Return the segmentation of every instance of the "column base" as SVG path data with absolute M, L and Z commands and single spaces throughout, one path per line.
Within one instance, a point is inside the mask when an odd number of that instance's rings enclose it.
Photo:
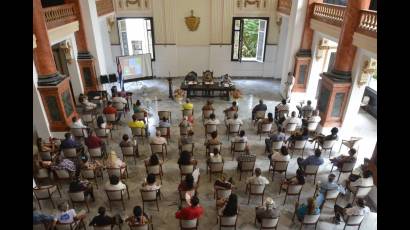
M 56 72 L 56 73 L 48 75 L 38 75 L 38 82 L 37 80 L 38 86 L 55 86 L 57 85 L 66 78 L 66 76 L 61 74 L 58 72 Z
M 85 52 L 78 52 L 77 57 L 77 59 L 93 59 L 93 57 L 91 53 L 87 51 L 83 51 Z

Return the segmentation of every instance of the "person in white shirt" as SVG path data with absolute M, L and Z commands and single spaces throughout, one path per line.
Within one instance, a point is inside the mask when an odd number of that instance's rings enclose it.
M 208 158 L 208 162 L 213 163 L 223 162 L 223 160 L 222 156 L 221 156 L 219 151 L 218 148 L 214 148 L 210 154 L 210 157 Z
M 321 117 L 319 115 L 319 110 L 314 110 L 314 111 L 311 117 L 309 118 L 308 118 L 307 122 L 313 122 L 311 123 L 316 122 L 317 122 L 317 123 L 321 121 Z
M 143 183 L 142 184 L 142 190 L 146 191 L 150 191 L 157 190 L 157 197 L 161 196 L 160 195 L 160 191 L 161 185 L 160 185 L 156 182 L 156 178 L 155 174 L 149 173 L 147 177 L 145 182 Z
M 262 173 L 260 168 L 256 168 L 255 171 L 255 176 L 250 177 L 246 179 L 247 188 L 251 184 L 265 185 L 269 184 L 269 180 L 265 177 L 260 175 Z
M 238 135 L 234 138 L 233 142 L 246 142 L 248 141 L 248 139 L 245 135 L 245 131 L 243 130 L 241 130 L 239 134 L 240 135 Z M 248 154 L 249 150 L 249 146 L 248 143 L 246 143 L 245 149 L 245 153 L 246 151 Z
M 86 111 L 88 111 L 96 108 L 97 106 L 97 104 L 89 102 L 88 99 L 88 97 L 81 93 L 79 96 L 79 101 L 84 107 Z
M 216 117 L 214 113 L 213 112 L 210 116 L 210 119 L 207 119 L 204 123 L 204 125 L 211 124 L 219 125 L 220 123 L 220 122 Z
M 227 129 L 228 127 L 228 125 L 235 125 L 239 124 L 243 125 L 243 121 L 242 120 L 238 118 L 238 114 L 236 113 L 235 113 L 233 118 L 227 120 L 226 123 Z
M 280 152 L 274 151 L 273 150 L 273 154 L 270 155 L 270 158 L 273 162 L 278 161 L 290 161 L 290 159 L 291 159 L 286 146 L 282 146 Z
M 341 218 L 342 216 L 343 218 L 343 219 L 347 220 L 347 217 L 354 215 L 365 215 L 369 213 L 370 211 L 369 207 L 365 206 L 365 200 L 361 198 L 358 198 L 357 201 L 357 206 L 353 206 L 350 204 L 349 204 L 344 208 L 336 204 L 334 206 L 335 217 L 334 218 L 335 224 L 340 224 Z
M 161 133 L 160 131 L 156 131 L 156 136 L 152 138 L 151 139 L 150 144 L 167 144 L 167 142 L 166 138 L 162 137 L 161 138 Z
M 126 99 L 122 97 L 117 93 L 118 94 L 114 94 L 112 97 L 111 101 L 114 103 L 116 103 L 120 102 L 124 104 L 127 104 L 128 103 Z
M 302 125 L 302 121 L 301 119 L 296 117 L 296 113 L 297 112 L 293 111 L 292 110 L 291 117 L 287 118 L 282 124 L 282 127 L 286 129 L 286 127 L 289 123 L 293 123 L 294 125 L 296 122 L 297 127 L 301 127 Z
M 369 186 L 373 186 L 374 184 L 372 174 L 373 173 L 369 170 L 367 170 L 363 172 L 363 177 L 361 177 L 354 181 L 349 181 L 348 179 L 346 183 L 349 190 L 354 192 L 357 191 L 358 188 L 357 187 L 361 186 L 365 187 Z
M 73 209 L 69 209 L 69 204 L 65 201 L 58 205 L 58 209 L 60 212 L 56 217 L 58 223 L 67 224 L 74 222 L 76 220 L 85 218 L 84 217 L 85 212 L 86 211 L 82 210 L 77 214 L 75 210 Z
M 279 123 L 282 123 L 285 119 L 284 114 L 279 114 L 283 111 L 289 111 L 289 107 L 286 103 L 286 99 L 283 99 L 281 102 L 281 104 L 278 104 L 275 108 L 275 119 L 278 120 Z
M 75 115 L 72 119 L 72 125 L 71 123 L 70 128 L 89 128 L 83 124 L 80 118 L 77 118 Z
M 119 177 L 118 177 L 115 175 L 111 175 L 109 179 L 109 180 L 104 187 L 105 190 L 113 190 L 117 191 L 122 190 L 123 195 L 125 193 L 126 185 L 120 181 Z

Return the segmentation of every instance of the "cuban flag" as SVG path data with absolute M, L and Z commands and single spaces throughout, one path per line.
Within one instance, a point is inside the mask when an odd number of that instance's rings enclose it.
M 120 64 L 119 57 L 117 57 L 117 67 L 118 77 L 120 85 L 122 91 L 124 91 L 124 84 L 122 76 L 122 69 Z

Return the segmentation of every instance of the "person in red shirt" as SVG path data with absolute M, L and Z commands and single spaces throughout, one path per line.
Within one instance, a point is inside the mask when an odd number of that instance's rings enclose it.
M 106 151 L 105 147 L 105 143 L 96 135 L 95 131 L 91 131 L 90 135 L 89 137 L 85 139 L 85 143 L 89 150 L 90 149 L 101 147 L 103 153 L 107 152 Z
M 107 104 L 107 106 L 108 107 L 104 108 L 103 113 L 106 114 L 116 114 L 117 112 L 116 107 L 115 109 L 112 105 L 112 103 L 110 100 Z
M 176 212 L 175 216 L 178 219 L 190 220 L 198 218 L 203 214 L 203 207 L 199 206 L 199 199 L 197 196 L 193 196 L 191 199 L 191 206 L 186 207 Z

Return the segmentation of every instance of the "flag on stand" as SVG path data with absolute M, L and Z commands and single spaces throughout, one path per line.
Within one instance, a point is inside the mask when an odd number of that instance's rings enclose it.
M 120 64 L 119 57 L 117 57 L 117 67 L 118 77 L 120 85 L 122 91 L 124 91 L 124 84 L 122 76 L 122 69 Z

